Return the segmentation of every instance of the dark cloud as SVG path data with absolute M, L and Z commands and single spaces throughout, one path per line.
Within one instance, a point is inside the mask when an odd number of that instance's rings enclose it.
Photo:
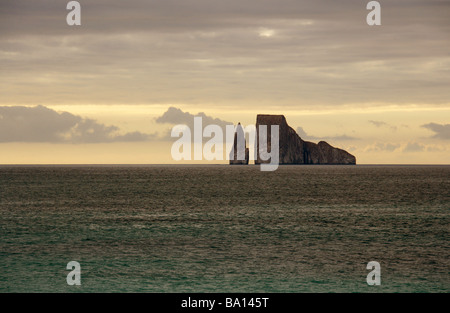
M 338 5 L 332 0 L 313 1 L 305 0 L 248 0 L 131 0 L 127 1 L 117 0 L 105 0 L 87 1 L 79 0 L 82 10 L 82 21 L 89 32 L 102 32 L 119 31 L 126 32 L 143 30 L 170 31 L 182 31 L 196 29 L 212 29 L 258 25 L 261 20 L 300 20 L 305 18 L 328 21 L 337 20 L 343 24 L 348 19 L 360 16 L 359 21 L 364 22 L 367 14 L 366 5 L 368 1 L 350 0 L 341 0 Z M 25 0 L 2 0 L 0 6 L 0 15 L 3 26 L 9 26 L 6 30 L 6 34 L 10 32 L 23 32 L 28 33 L 45 31 L 51 34 L 65 32 L 60 26 L 66 26 L 65 19 L 68 12 L 66 6 L 68 1 L 50 0 L 29 1 Z M 382 2 L 383 17 L 382 21 L 383 25 L 400 25 L 414 22 L 420 25 L 428 24 L 431 20 L 433 25 L 448 26 L 446 10 L 450 7 L 447 0 L 398 0 L 391 2 Z M 18 18 L 22 19 L 19 24 Z
M 155 135 L 145 134 L 138 132 L 127 133 L 123 135 L 119 133 L 119 128 L 115 126 L 107 126 L 91 119 L 87 119 L 67 112 L 57 112 L 44 106 L 41 105 L 33 107 L 16 106 L 14 107 L 0 106 L 0 142 L 40 142 L 63 143 L 103 143 L 125 141 L 129 142 L 134 141 L 143 141 L 154 139 Z
M 445 124 L 429 123 L 421 126 L 430 130 L 436 134 L 432 137 L 434 138 L 448 140 L 450 140 L 450 124 Z
M 112 96 L 116 103 L 226 103 L 237 106 L 244 104 L 256 107 L 269 104 L 305 106 L 314 103 L 337 105 L 352 103 L 394 102 L 399 105 L 412 103 L 447 104 L 450 94 L 448 87 L 449 43 L 450 24 L 448 20 L 449 1 L 405 0 L 382 2 L 382 27 L 369 27 L 366 23 L 366 1 L 344 0 L 337 2 L 333 0 L 314 1 L 308 0 L 134 0 L 128 1 L 116 0 L 80 1 L 82 10 L 82 26 L 66 26 L 66 1 L 46 0 L 1 0 L 0 5 L 0 28 L 2 76 L 0 83 L 8 92 L 0 92 L 0 102 L 11 103 L 19 98 L 23 101 L 35 101 L 36 93 L 69 95 L 74 102 L 110 102 Z M 267 29 L 272 36 L 261 35 L 261 29 Z M 20 92 L 22 85 L 27 85 L 27 93 Z

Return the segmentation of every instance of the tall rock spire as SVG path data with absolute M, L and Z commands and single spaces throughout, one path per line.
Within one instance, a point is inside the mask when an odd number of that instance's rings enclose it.
M 234 141 L 232 150 L 230 152 L 230 159 L 229 164 L 234 165 L 247 165 L 249 162 L 249 148 L 246 147 L 245 133 L 240 123 L 238 123 L 234 136 Z

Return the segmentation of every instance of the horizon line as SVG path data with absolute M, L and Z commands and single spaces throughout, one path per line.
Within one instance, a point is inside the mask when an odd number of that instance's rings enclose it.
M 155 163 L 60 163 L 21 163 L 1 164 L 0 162 L 0 167 L 23 166 L 131 166 L 137 167 L 140 166 L 206 166 L 230 166 L 237 167 L 254 166 L 258 166 L 261 164 L 242 164 L 240 165 L 224 163 Z M 432 163 L 365 163 L 361 164 L 278 164 L 281 166 L 450 166 L 450 164 Z

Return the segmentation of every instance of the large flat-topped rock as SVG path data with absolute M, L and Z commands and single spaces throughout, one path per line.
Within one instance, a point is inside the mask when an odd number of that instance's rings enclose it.
M 268 135 L 267 146 L 270 152 L 271 141 L 270 143 L 271 129 L 271 125 L 279 125 L 279 164 L 356 164 L 356 158 L 352 155 L 344 150 L 333 147 L 326 142 L 322 141 L 317 144 L 302 140 L 296 132 L 288 125 L 284 115 L 262 115 L 257 115 L 256 128 L 259 135 L 259 125 L 267 125 L 267 131 Z M 271 161 L 264 161 L 260 158 L 259 147 L 259 139 L 257 142 L 257 158 L 255 164 L 268 163 Z

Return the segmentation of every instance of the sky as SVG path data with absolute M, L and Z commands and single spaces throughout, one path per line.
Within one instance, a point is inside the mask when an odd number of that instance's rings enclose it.
M 66 21 L 68 0 L 0 0 L 0 164 L 172 164 L 171 147 L 176 138 L 170 138 L 170 131 L 175 124 L 192 125 L 193 116 L 203 116 L 204 125 L 255 124 L 257 114 L 283 114 L 302 139 L 315 142 L 324 140 L 355 155 L 358 164 L 450 164 L 450 7 L 450 0 L 381 0 L 381 26 L 369 26 L 366 21 L 368 12 L 366 0 L 226 0 L 129 0 L 81 0 L 81 26 L 69 26 Z

